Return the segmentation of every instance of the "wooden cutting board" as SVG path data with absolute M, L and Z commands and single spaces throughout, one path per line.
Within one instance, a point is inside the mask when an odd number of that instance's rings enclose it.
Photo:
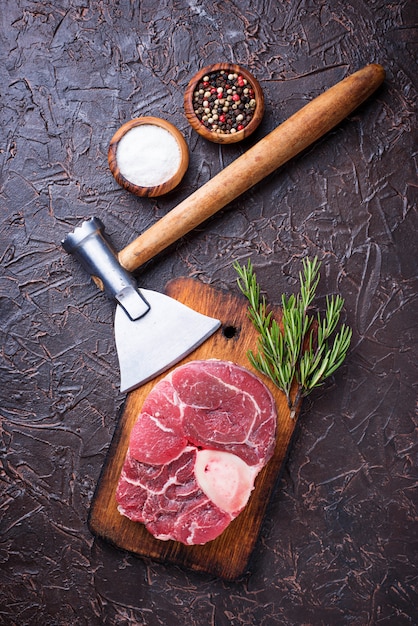
M 119 513 L 116 505 L 115 492 L 127 449 L 131 429 L 146 397 L 157 382 L 169 372 L 166 372 L 148 383 L 129 393 L 112 441 L 93 500 L 89 517 L 89 526 L 93 534 L 139 556 L 175 564 L 198 571 L 206 572 L 227 580 L 234 580 L 246 572 L 251 554 L 256 544 L 268 503 L 285 460 L 297 418 L 291 419 L 285 396 L 272 383 L 263 378 L 275 397 L 278 412 L 277 441 L 273 457 L 258 476 L 247 507 L 217 539 L 202 546 L 186 546 L 178 542 L 156 540 L 141 523 L 133 522 Z M 181 278 L 170 282 L 165 289 L 167 294 L 200 312 L 220 319 L 223 325 L 217 332 L 183 361 L 215 358 L 232 361 L 252 370 L 246 354 L 249 349 L 256 350 L 257 334 L 247 316 L 247 301 L 243 296 L 220 291 L 191 278 Z M 275 312 L 278 320 L 282 316 L 279 308 Z

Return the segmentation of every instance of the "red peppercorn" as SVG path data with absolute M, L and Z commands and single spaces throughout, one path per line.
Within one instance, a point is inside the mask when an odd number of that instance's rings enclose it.
M 240 95 L 236 94 L 233 94 L 232 99 L 235 101 L 239 101 L 240 99 Z

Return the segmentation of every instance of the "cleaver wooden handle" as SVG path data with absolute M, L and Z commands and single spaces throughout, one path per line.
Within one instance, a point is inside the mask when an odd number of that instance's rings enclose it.
M 380 64 L 370 64 L 349 76 L 317 97 L 258 142 L 159 220 L 118 253 L 119 261 L 124 268 L 130 271 L 135 270 L 171 244 L 200 224 L 310 145 L 338 124 L 371 95 L 381 84 L 385 77 L 385 70 Z

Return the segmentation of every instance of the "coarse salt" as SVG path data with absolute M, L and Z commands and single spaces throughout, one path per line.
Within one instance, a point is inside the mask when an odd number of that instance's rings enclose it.
M 168 130 L 153 124 L 141 124 L 130 129 L 119 141 L 116 154 L 117 163 L 122 176 L 133 184 L 142 187 L 152 187 L 160 185 L 168 181 L 176 174 L 181 162 L 181 153 L 180 148 L 175 138 Z

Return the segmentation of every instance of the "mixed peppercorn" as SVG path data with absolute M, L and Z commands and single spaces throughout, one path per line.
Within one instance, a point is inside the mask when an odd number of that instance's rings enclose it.
M 240 73 L 228 73 L 225 69 L 206 74 L 198 84 L 194 92 L 193 103 L 194 112 L 202 125 L 212 132 L 231 134 L 244 129 L 252 120 L 256 107 L 255 93 L 251 84 Z

